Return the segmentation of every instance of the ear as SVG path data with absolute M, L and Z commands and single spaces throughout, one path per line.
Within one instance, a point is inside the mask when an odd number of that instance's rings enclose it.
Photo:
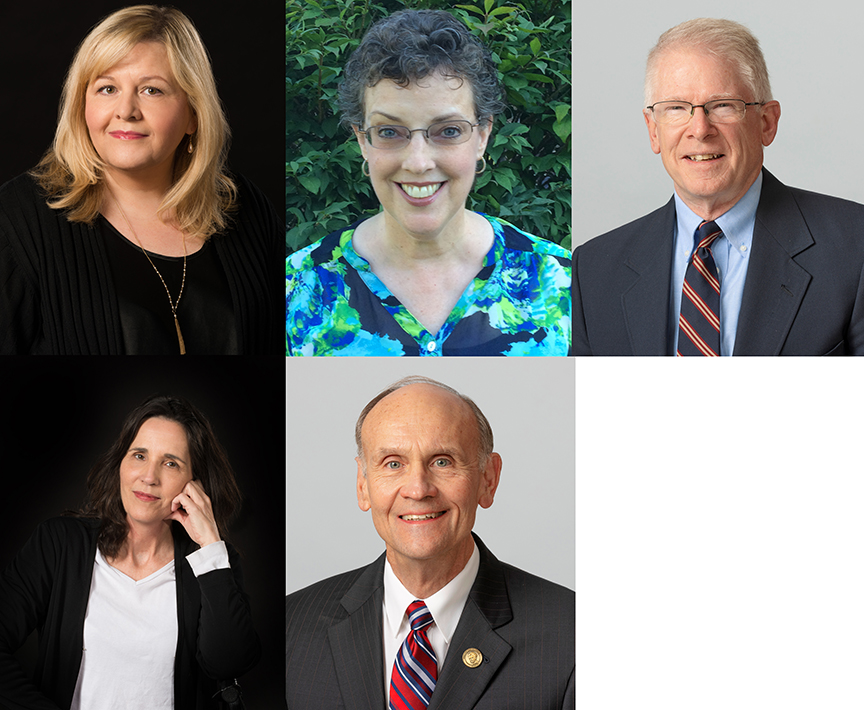
M 776 136 L 781 111 L 779 102 L 773 100 L 766 103 L 762 108 L 761 116 L 762 140 L 762 144 L 766 147 L 770 145 Z
M 365 133 L 360 133 L 358 125 L 352 125 L 352 129 L 358 142 L 360 149 L 364 159 L 368 160 L 367 152 L 368 146 L 365 139 Z
M 478 501 L 479 505 L 485 509 L 490 507 L 494 500 L 494 496 L 499 483 L 502 464 L 502 460 L 499 454 L 494 452 L 489 455 L 483 475 L 480 494 Z
M 477 160 L 480 160 L 484 155 L 488 141 L 491 135 L 494 122 L 494 116 L 487 119 L 477 127 L 478 134 L 480 135 L 480 141 L 478 147 L 478 151 Z
M 661 151 L 659 137 L 658 139 L 657 125 L 651 110 L 646 108 L 647 109 L 643 109 L 643 116 L 648 130 L 650 142 L 652 150 L 655 154 L 660 154 Z
M 360 457 L 354 457 L 357 464 L 357 493 L 358 505 L 363 512 L 368 512 L 371 508 L 368 492 L 368 482 L 363 470 L 362 462 Z

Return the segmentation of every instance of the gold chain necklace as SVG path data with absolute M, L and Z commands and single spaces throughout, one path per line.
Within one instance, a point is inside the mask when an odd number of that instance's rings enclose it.
M 109 193 L 117 206 L 135 240 L 138 244 L 145 256 L 157 274 L 166 292 L 174 320 L 181 356 L 186 354 L 184 341 L 177 317 L 177 310 L 185 285 L 187 257 L 185 234 L 181 232 L 183 236 L 184 257 L 183 258 L 183 272 L 180 290 L 177 297 L 176 302 L 172 299 L 170 292 L 164 279 L 158 269 L 141 243 L 136 233 L 122 208 L 113 193 L 109 189 Z

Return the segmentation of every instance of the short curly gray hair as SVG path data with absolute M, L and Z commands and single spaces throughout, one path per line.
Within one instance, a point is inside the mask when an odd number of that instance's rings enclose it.
M 488 49 L 455 17 L 444 10 L 402 10 L 378 21 L 370 28 L 346 65 L 339 88 L 339 103 L 343 125 L 363 127 L 365 116 L 364 97 L 366 88 L 374 86 L 383 79 L 389 79 L 403 87 L 436 72 L 468 82 L 472 89 L 477 121 L 490 120 L 506 108 L 503 89 L 498 78 L 497 68 Z

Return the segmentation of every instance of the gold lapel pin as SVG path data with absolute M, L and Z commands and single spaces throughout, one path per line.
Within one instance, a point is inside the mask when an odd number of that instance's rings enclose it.
M 481 652 L 475 648 L 466 649 L 462 655 L 463 664 L 470 668 L 476 668 L 482 663 L 483 657 Z

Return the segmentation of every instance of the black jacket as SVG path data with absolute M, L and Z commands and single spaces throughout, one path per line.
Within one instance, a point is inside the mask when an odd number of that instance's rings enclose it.
M 44 521 L 0 577 L 0 707 L 12 710 L 68 710 L 73 696 L 81 663 L 84 619 L 89 597 L 99 524 L 97 520 L 65 517 Z M 216 692 L 215 679 L 238 677 L 256 664 L 260 655 L 260 644 L 251 622 L 248 599 L 243 591 L 238 554 L 228 545 L 231 569 L 214 570 L 196 578 L 185 557 L 197 548 L 179 524 L 173 524 L 174 537 L 178 627 L 178 641 L 174 672 L 175 710 L 201 710 L 210 706 L 210 697 Z M 39 633 L 38 660 L 33 681 L 26 676 L 13 655 L 35 628 Z

